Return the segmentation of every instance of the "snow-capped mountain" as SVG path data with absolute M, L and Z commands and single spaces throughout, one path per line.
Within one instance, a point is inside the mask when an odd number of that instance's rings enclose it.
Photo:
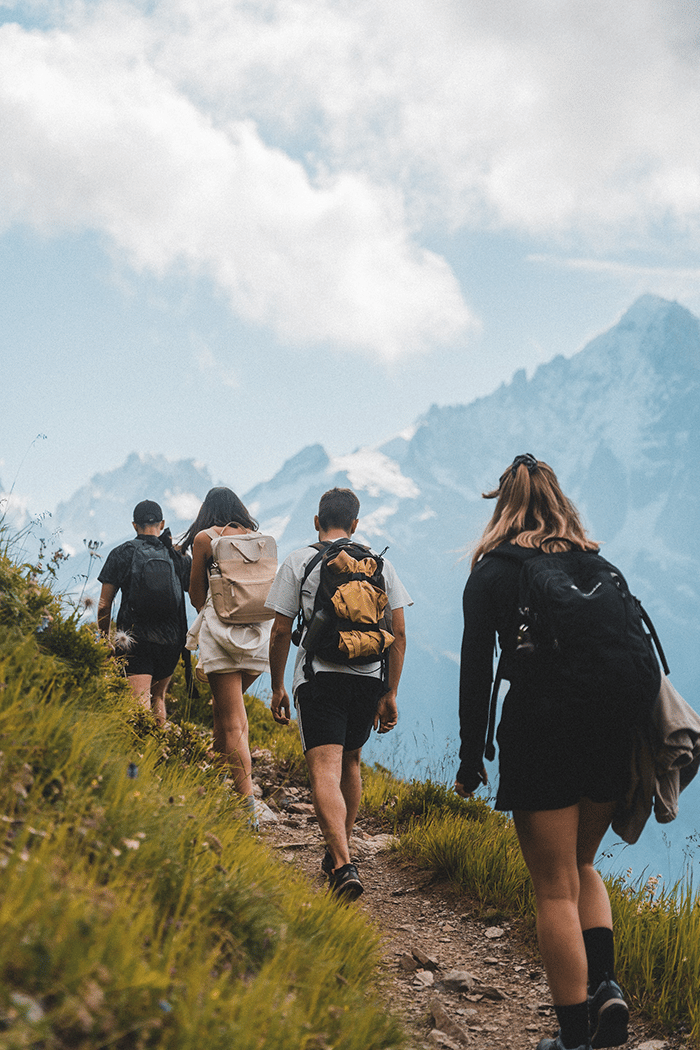
M 67 501 L 58 505 L 55 515 L 64 549 L 77 553 L 84 538 L 99 540 L 108 545 L 131 533 L 131 516 L 135 504 L 146 497 L 161 504 L 166 521 L 174 535 L 188 526 L 196 515 L 204 496 L 213 483 L 206 467 L 191 460 L 170 461 L 161 455 L 140 455 L 132 453 L 121 467 L 106 473 L 96 475 Z
M 458 654 L 461 636 L 461 594 L 470 566 L 463 556 L 479 536 L 494 507 L 480 495 L 495 488 L 500 474 L 518 453 L 531 452 L 552 465 L 607 558 L 618 564 L 653 618 L 666 650 L 676 687 L 697 707 L 700 682 L 700 555 L 694 545 L 695 524 L 700 518 L 700 323 L 687 309 L 654 296 L 643 296 L 609 329 L 568 360 L 560 356 L 541 366 L 529 380 L 523 370 L 489 396 L 462 405 L 434 407 L 393 440 L 377 448 L 362 448 L 341 457 L 330 457 L 320 443 L 304 449 L 285 463 L 276 476 L 241 495 L 263 529 L 277 536 L 281 556 L 314 539 L 313 520 L 321 493 L 334 485 L 353 487 L 361 501 L 359 535 L 378 550 L 384 548 L 416 602 L 407 612 L 408 650 L 400 694 L 401 716 L 398 740 L 377 739 L 369 755 L 407 775 L 451 775 L 456 758 Z M 211 482 L 206 469 L 190 461 L 171 463 L 161 457 L 131 456 L 120 470 L 97 477 L 58 508 L 55 517 L 63 541 L 79 552 L 84 538 L 104 539 L 105 549 L 129 535 L 132 506 L 146 496 L 160 501 L 174 534 L 188 525 Z

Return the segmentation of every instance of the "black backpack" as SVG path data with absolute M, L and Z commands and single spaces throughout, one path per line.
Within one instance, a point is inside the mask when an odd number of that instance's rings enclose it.
M 320 563 L 320 577 L 311 618 L 307 627 L 301 607 L 292 640 L 307 651 L 304 672 L 307 679 L 313 678 L 312 662 L 314 655 L 331 664 L 350 665 L 364 665 L 382 661 L 385 674 L 387 650 L 394 640 L 391 630 L 391 617 L 383 571 L 383 555 L 372 552 L 370 548 L 349 539 L 342 538 L 331 543 L 321 542 L 312 545 L 318 552 L 307 564 L 301 584 L 302 588 L 312 570 Z
M 184 608 L 183 588 L 174 563 L 174 557 L 163 542 L 153 543 L 145 542 L 137 538 L 131 541 L 134 550 L 129 577 L 127 601 L 130 616 L 134 621 L 146 623 L 166 619 L 176 619 Z
M 501 655 L 492 694 L 489 728 L 488 747 L 493 758 L 493 728 L 498 689 L 503 677 L 517 678 L 545 668 L 561 685 L 562 702 L 575 704 L 593 703 L 609 697 L 623 717 L 635 720 L 648 711 L 658 695 L 661 674 L 654 646 L 668 675 L 669 669 L 653 623 L 637 598 L 632 594 L 621 572 L 596 552 L 574 549 L 561 552 L 549 552 L 510 545 L 496 548 L 489 554 L 514 560 L 520 564 L 519 587 L 519 624 L 513 651 Z M 503 668 L 504 657 L 508 671 Z

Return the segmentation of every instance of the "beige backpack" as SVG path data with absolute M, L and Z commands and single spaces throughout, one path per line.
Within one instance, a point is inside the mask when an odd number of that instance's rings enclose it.
M 265 608 L 264 604 L 277 570 L 277 547 L 274 537 L 256 532 L 220 536 L 211 528 L 207 533 L 211 539 L 213 562 L 209 569 L 209 588 L 214 608 L 219 619 L 226 624 L 246 624 L 257 623 L 274 618 L 274 612 Z

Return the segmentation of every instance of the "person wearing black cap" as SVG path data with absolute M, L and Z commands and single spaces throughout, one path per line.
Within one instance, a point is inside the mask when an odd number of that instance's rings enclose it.
M 109 637 L 113 601 L 118 591 L 123 592 L 117 618 L 116 655 L 124 657 L 126 673 L 134 695 L 154 716 L 161 725 L 166 721 L 166 692 L 184 644 L 187 628 L 184 593 L 188 589 L 191 559 L 173 548 L 170 531 L 166 529 L 161 508 L 154 500 L 143 500 L 134 507 L 133 521 L 136 537 L 120 545 L 110 552 L 98 577 L 102 585 L 97 614 L 98 625 L 104 636 Z

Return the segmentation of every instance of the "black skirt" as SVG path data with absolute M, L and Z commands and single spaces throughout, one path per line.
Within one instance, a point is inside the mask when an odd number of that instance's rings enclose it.
M 614 704 L 605 700 L 582 704 L 571 703 L 556 695 L 544 696 L 519 687 L 511 687 L 505 699 L 497 736 L 499 751 L 499 783 L 495 808 L 499 810 L 543 811 L 568 807 L 585 798 L 595 802 L 617 801 L 625 795 L 630 775 L 632 730 L 629 718 L 621 718 Z

